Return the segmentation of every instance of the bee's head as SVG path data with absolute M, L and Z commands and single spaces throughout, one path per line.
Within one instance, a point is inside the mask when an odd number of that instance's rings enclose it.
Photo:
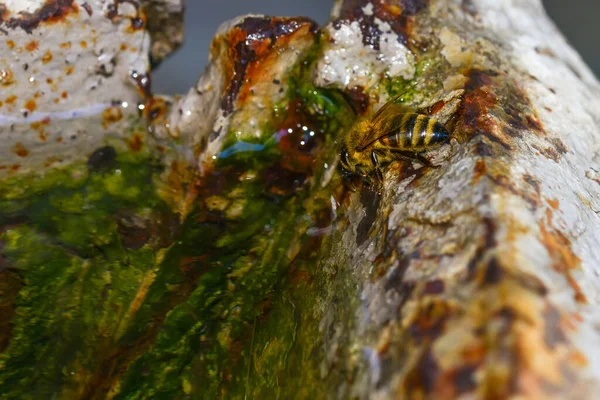
M 363 177 L 367 176 L 370 168 L 369 167 L 368 160 L 364 160 L 361 152 L 355 149 L 344 147 L 341 152 L 340 158 L 340 162 L 343 169 L 349 173 L 359 175 Z

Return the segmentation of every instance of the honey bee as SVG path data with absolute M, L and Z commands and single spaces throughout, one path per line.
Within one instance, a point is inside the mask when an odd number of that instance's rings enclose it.
M 380 184 L 383 180 L 382 166 L 399 159 L 417 160 L 425 166 L 433 166 L 423 155 L 425 151 L 438 146 L 449 141 L 450 134 L 442 124 L 429 116 L 413 112 L 407 112 L 405 106 L 394 102 L 401 96 L 398 96 L 390 100 L 371 117 L 357 122 L 346 135 L 344 141 L 344 146 L 341 152 L 341 165 L 347 173 L 359 175 L 367 181 L 373 183 L 373 177 Z

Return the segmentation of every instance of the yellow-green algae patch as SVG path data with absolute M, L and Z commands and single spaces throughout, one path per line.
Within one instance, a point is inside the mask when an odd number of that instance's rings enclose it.
M 241 141 L 232 131 L 214 165 L 193 188 L 199 196 L 183 222 L 156 193 L 164 168 L 151 154 L 119 151 L 107 147 L 99 160 L 49 172 L 43 177 L 15 177 L 0 183 L 0 272 L 19 282 L 14 291 L 0 292 L 0 312 L 11 309 L 8 341 L 0 356 L 0 392 L 5 399 L 70 398 L 206 398 L 275 395 L 314 398 L 323 389 L 318 359 L 312 356 L 320 350 L 317 308 L 318 289 L 307 276 L 317 276 L 316 255 L 323 233 L 318 233 L 332 223 L 330 189 L 321 189 L 321 182 L 333 164 L 338 148 L 337 138 L 351 121 L 345 100 L 337 92 L 306 85 L 307 62 L 291 78 L 290 99 L 263 129 L 264 137 Z M 337 177 L 329 187 L 340 185 Z

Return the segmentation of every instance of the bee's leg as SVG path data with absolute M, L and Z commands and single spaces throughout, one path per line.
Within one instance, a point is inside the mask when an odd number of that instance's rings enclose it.
M 403 151 L 397 151 L 399 152 L 394 152 L 402 158 L 409 160 L 415 160 L 422 164 L 423 166 L 433 168 L 437 167 L 439 166 L 434 166 L 429 160 L 422 155 L 422 153 L 415 153 Z
M 378 184 L 382 184 L 384 179 L 383 175 L 377 155 L 375 151 L 371 151 L 371 160 L 375 169 L 375 174 L 376 180 Z
M 433 168 L 437 167 L 438 166 L 434 166 L 428 159 L 424 157 L 422 153 L 416 153 L 415 155 L 415 159 L 416 159 L 426 167 Z

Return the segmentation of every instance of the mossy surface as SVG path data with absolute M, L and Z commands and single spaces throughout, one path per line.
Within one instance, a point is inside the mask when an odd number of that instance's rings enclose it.
M 338 147 L 336 137 L 351 123 L 350 110 L 341 95 L 332 90 L 318 89 L 304 82 L 314 56 L 311 52 L 290 77 L 290 94 L 284 112 L 275 113 L 263 137 L 241 144 L 230 134 L 213 167 L 193 186 L 197 194 L 195 205 L 183 222 L 160 197 L 157 187 L 164 168 L 151 154 L 116 152 L 114 158 L 99 166 L 90 162 L 51 172 L 42 177 L 12 178 L 0 183 L 0 279 L 14 284 L 0 286 L 0 314 L 10 320 L 0 338 L 0 392 L 5 399 L 74 398 L 160 399 L 165 398 L 317 398 L 324 393 L 319 352 L 323 351 L 318 324 L 318 250 L 331 222 L 331 188 L 340 186 L 337 178 L 323 189 L 322 181 L 331 167 Z

